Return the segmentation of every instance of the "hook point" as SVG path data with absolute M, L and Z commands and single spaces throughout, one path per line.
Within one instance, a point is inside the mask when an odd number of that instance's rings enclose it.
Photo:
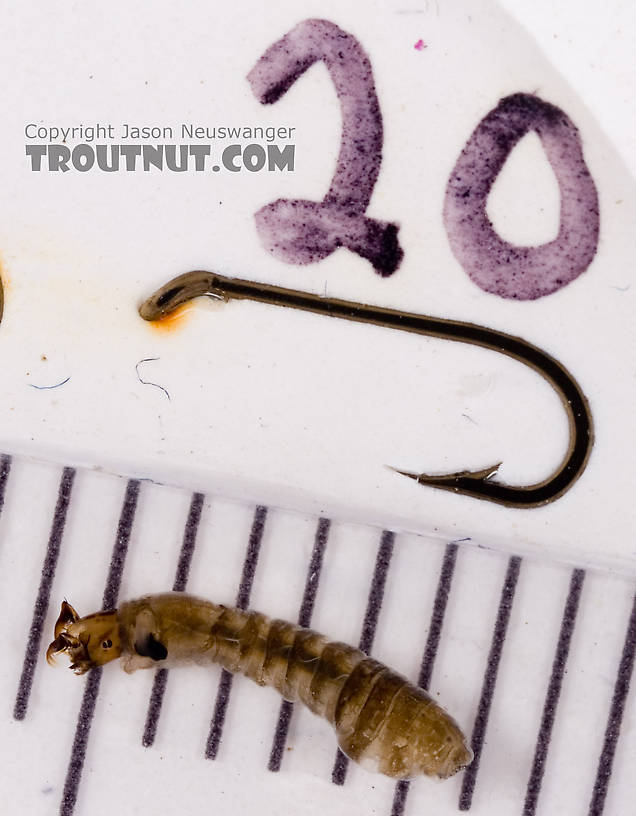
M 386 466 L 390 469 L 399 474 L 414 480 L 418 483 L 427 485 L 444 487 L 451 486 L 451 483 L 466 480 L 473 482 L 485 482 L 490 481 L 497 473 L 502 463 L 501 461 L 497 463 L 477 471 L 464 470 L 447 474 L 442 474 L 434 475 L 426 473 L 416 473 L 409 471 L 399 469 L 392 466 Z

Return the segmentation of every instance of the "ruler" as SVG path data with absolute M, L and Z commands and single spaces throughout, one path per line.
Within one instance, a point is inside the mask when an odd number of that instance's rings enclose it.
M 178 813 L 236 812 L 240 808 L 266 813 L 405 814 L 582 814 L 614 816 L 631 812 L 636 796 L 636 699 L 630 687 L 636 646 L 635 584 L 633 577 L 487 549 L 467 541 L 445 541 L 253 505 L 117 475 L 4 455 L 0 462 L 0 587 L 8 614 L 0 634 L 3 657 L 0 683 L 6 795 L 14 812 L 35 814 Z M 471 739 L 476 759 L 468 769 L 444 783 L 428 779 L 396 784 L 346 761 L 326 723 L 244 678 L 215 668 L 193 667 L 125 675 L 115 664 L 81 678 L 47 666 L 43 655 L 64 596 L 83 614 L 141 594 L 172 589 L 294 620 L 362 648 L 429 690 L 453 714 Z

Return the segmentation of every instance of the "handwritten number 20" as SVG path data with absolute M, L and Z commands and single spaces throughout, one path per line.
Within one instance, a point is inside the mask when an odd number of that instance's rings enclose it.
M 480 121 L 458 158 L 447 185 L 444 207 L 444 221 L 451 249 L 470 278 L 483 290 L 505 298 L 530 300 L 556 292 L 586 270 L 596 254 L 599 232 L 599 211 L 596 187 L 584 160 L 579 131 L 563 111 L 533 95 L 518 93 L 505 98 Z M 389 276 L 399 267 L 403 254 L 398 241 L 398 225 L 369 218 L 365 215 L 380 168 L 382 153 L 382 119 L 369 60 L 356 38 L 329 21 L 312 19 L 301 22 L 264 53 L 247 77 L 254 93 L 263 104 L 275 103 L 314 62 L 324 61 L 333 82 L 342 110 L 341 144 L 336 169 L 328 192 L 322 202 L 280 199 L 263 207 L 255 215 L 258 234 L 267 249 L 284 262 L 306 265 L 324 259 L 341 245 L 369 260 L 378 274 Z M 559 230 L 555 240 L 536 247 L 516 246 L 501 239 L 486 215 L 487 197 L 514 145 L 529 131 L 536 132 L 558 181 L 561 201 Z

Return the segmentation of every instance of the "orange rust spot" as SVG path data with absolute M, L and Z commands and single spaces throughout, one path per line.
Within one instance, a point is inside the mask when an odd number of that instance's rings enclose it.
M 186 315 L 194 310 L 190 304 L 184 303 L 168 315 L 155 321 L 151 321 L 150 324 L 155 330 L 167 333 L 172 332 L 182 327 L 186 319 Z
M 8 280 L 6 272 L 6 268 L 0 257 L 0 322 L 3 316 L 4 310 L 5 292 L 7 291 L 8 285 L 7 287 Z

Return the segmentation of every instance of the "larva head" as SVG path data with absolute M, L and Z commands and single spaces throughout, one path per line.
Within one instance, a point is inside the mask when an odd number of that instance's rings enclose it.
M 78 675 L 83 674 L 92 668 L 102 665 L 121 656 L 121 647 L 117 611 L 96 613 L 82 618 L 68 602 L 63 601 L 54 632 L 55 638 L 48 647 L 46 654 L 47 661 L 53 665 L 56 654 L 67 653 L 71 661 L 70 668 Z

